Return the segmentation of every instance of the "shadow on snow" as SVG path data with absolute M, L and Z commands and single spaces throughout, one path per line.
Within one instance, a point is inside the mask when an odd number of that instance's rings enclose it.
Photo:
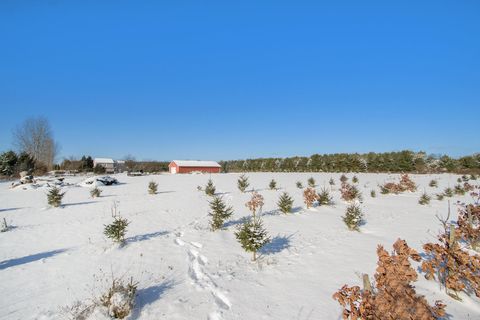
M 293 237 L 293 234 L 292 234 L 288 236 L 276 236 L 272 238 L 270 242 L 261 248 L 259 251 L 262 255 L 268 255 L 278 253 L 290 247 L 291 238 Z
M 148 305 L 153 303 L 157 300 L 160 299 L 164 292 L 168 290 L 173 287 L 174 283 L 170 280 L 166 280 L 158 285 L 154 285 L 143 289 L 138 289 L 137 294 L 136 305 L 131 315 L 131 319 L 139 319 L 141 315 L 142 309 Z
M 68 250 L 66 249 L 58 249 L 60 250 L 56 250 L 45 252 L 35 254 L 18 258 L 7 260 L 0 262 L 0 270 L 3 270 L 12 267 L 20 265 L 29 263 L 43 259 L 49 258 L 64 252 Z

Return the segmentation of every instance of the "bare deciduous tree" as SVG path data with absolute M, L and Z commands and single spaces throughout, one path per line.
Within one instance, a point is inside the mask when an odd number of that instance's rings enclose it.
M 13 139 L 14 143 L 19 150 L 28 154 L 37 162 L 44 165 L 49 169 L 53 168 L 54 161 L 60 148 L 53 138 L 53 133 L 47 119 L 42 117 L 38 117 L 36 118 L 28 118 L 20 125 L 15 128 L 13 132 Z

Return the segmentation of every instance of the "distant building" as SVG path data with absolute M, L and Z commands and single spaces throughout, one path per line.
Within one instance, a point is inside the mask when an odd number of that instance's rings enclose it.
M 95 158 L 93 163 L 94 167 L 98 165 L 99 165 L 105 168 L 105 172 L 108 173 L 114 173 L 123 172 L 125 169 L 125 161 L 118 160 L 114 160 L 110 158 Z
M 219 173 L 221 170 L 221 166 L 217 162 L 213 161 L 205 161 L 183 160 L 173 160 L 169 165 L 169 169 L 170 173 L 174 174 L 181 173 L 201 172 L 208 173 Z

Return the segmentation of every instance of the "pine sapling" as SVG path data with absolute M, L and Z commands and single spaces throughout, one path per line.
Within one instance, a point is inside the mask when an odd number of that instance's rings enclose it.
M 48 204 L 54 207 L 58 207 L 61 205 L 62 199 L 65 194 L 65 192 L 62 193 L 59 187 L 54 186 L 50 188 L 47 194 Z
M 353 176 L 352 181 L 354 183 L 358 183 L 359 180 L 357 176 L 355 176 L 357 175 Z
M 251 219 L 247 219 L 244 223 L 240 225 L 235 233 L 237 239 L 245 251 L 253 253 L 253 261 L 256 261 L 257 256 L 256 255 L 258 250 L 259 250 L 266 244 L 270 242 L 270 238 L 266 230 L 263 226 L 262 220 L 258 217 L 252 217 Z
M 116 203 L 114 203 L 111 210 L 111 213 L 114 220 L 111 224 L 105 225 L 104 231 L 104 235 L 113 240 L 114 242 L 122 244 L 125 240 L 124 238 L 126 234 L 127 230 L 127 226 L 131 223 L 125 218 L 121 217 L 119 212 L 117 212 L 117 207 Z
M 457 195 L 465 195 L 466 192 L 462 185 L 458 184 L 454 186 L 454 193 Z
M 299 181 L 296 182 L 296 187 L 300 189 L 303 189 L 303 184 Z
M 153 181 L 150 181 L 148 185 L 148 190 L 149 194 L 152 194 L 153 195 L 157 193 L 158 185 L 159 184 Z
M 444 189 L 444 193 L 443 193 L 445 197 L 453 197 L 454 193 L 452 189 L 449 187 L 448 187 Z
M 291 212 L 293 205 L 293 199 L 287 192 L 283 192 L 278 201 L 277 204 L 281 212 L 285 213 L 286 214 Z
M 426 205 L 430 203 L 431 198 L 425 191 L 421 196 L 418 202 L 419 202 L 420 205 Z
M 375 190 L 371 190 L 370 194 L 372 198 L 375 198 L 376 196 L 376 191 Z
M 209 179 L 206 186 L 205 187 L 205 194 L 211 196 L 213 196 L 215 193 L 216 189 L 211 179 Z
M 210 225 L 212 232 L 222 228 L 225 221 L 231 217 L 233 213 L 233 208 L 230 206 L 227 207 L 221 196 L 214 196 L 212 200 L 209 203 L 211 211 L 208 213 L 211 218 Z
M 359 231 L 359 227 L 363 221 L 363 215 L 359 206 L 355 204 L 352 204 L 347 207 L 345 215 L 342 218 L 344 222 L 350 230 L 355 231 Z
M 249 182 L 248 177 L 242 174 L 237 181 L 237 186 L 239 190 L 243 193 L 244 193 L 249 186 L 250 185 Z
M 329 182 L 330 186 L 334 186 L 335 184 L 335 182 L 333 178 L 330 178 Z
M 438 193 L 440 194 L 436 194 L 436 199 L 440 201 L 442 201 L 444 198 L 444 194 L 442 193 Z
M 92 198 L 96 198 L 101 196 L 102 191 L 100 188 L 96 187 L 94 187 L 94 188 L 90 190 L 90 194 Z
M 317 196 L 317 200 L 319 205 L 331 205 L 333 201 L 327 188 L 322 188 L 322 190 L 320 192 Z
M 434 179 L 430 181 L 429 186 L 435 188 L 439 187 L 438 186 L 438 183 L 436 179 L 435 181 Z
M 3 220 L 0 225 L 0 232 L 5 232 L 9 230 L 10 228 L 7 223 L 6 219 L 4 217 Z
M 315 188 L 316 184 L 316 182 L 314 178 L 312 177 L 311 177 L 306 181 L 308 182 L 308 186 L 311 188 Z
M 270 191 L 271 190 L 276 190 L 277 188 L 277 184 L 275 180 L 273 179 L 272 179 L 269 184 Z
M 348 180 L 347 176 L 344 174 L 342 174 L 340 178 L 340 180 L 342 184 L 347 182 Z

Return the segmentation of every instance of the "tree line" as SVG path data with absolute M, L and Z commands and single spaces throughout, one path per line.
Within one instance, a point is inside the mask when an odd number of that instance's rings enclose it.
M 479 153 L 458 158 L 453 158 L 447 155 L 428 155 L 424 152 L 416 152 L 405 150 L 404 151 L 379 153 L 372 152 L 363 154 L 353 153 L 315 154 L 309 157 L 265 158 L 238 160 L 220 161 L 223 172 L 389 172 L 396 173 L 401 172 L 424 173 L 450 172 L 461 173 L 476 173 L 480 172 L 480 155 Z

